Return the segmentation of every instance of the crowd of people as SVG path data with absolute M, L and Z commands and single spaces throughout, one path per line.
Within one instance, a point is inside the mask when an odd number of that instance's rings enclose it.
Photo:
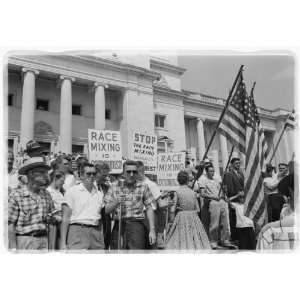
M 209 161 L 201 162 L 196 166 L 194 161 L 186 161 L 186 170 L 182 170 L 177 174 L 178 188 L 173 191 L 162 191 L 155 181 L 155 177 L 145 176 L 145 167 L 142 161 L 125 160 L 122 174 L 112 174 L 106 162 L 90 163 L 85 155 L 80 154 L 70 155 L 59 153 L 55 155 L 44 154 L 41 146 L 35 141 L 28 141 L 22 160 L 15 159 L 12 151 L 8 152 L 8 245 L 10 249 L 25 250 L 103 250 L 107 251 L 120 250 L 152 250 L 156 249 L 179 250 L 220 250 L 289 249 L 293 248 L 297 237 L 293 235 L 293 228 L 295 224 L 294 183 L 297 179 L 293 161 L 288 164 L 279 163 L 279 171 L 275 174 L 273 166 L 268 164 L 264 176 L 264 183 L 267 211 L 266 226 L 260 227 L 244 214 L 244 176 L 240 166 L 240 158 L 231 159 L 230 166 L 222 179 L 216 175 L 213 163 Z

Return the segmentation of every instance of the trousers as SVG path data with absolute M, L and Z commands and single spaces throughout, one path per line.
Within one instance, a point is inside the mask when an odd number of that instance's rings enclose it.
M 209 230 L 209 237 L 211 242 L 215 242 L 228 240 L 230 239 L 229 224 L 228 207 L 227 203 L 223 200 L 215 201 L 217 200 L 211 200 L 209 204 L 209 213 L 210 217 Z M 220 232 L 220 237 L 219 235 Z
M 48 243 L 47 236 L 43 237 L 22 236 L 21 236 L 17 236 L 17 249 L 20 250 L 41 250 L 48 249 Z
M 147 238 L 148 234 L 148 230 L 146 225 L 145 220 L 123 220 L 121 228 L 122 244 L 122 249 L 131 250 L 144 250 L 148 248 Z M 111 248 L 113 250 L 118 249 L 118 239 L 119 221 L 115 221 L 115 223 L 112 231 Z
M 69 227 L 69 230 L 67 238 L 67 245 L 68 249 L 75 250 L 104 250 L 105 248 L 102 226 L 96 227 L 89 227 L 78 225 L 72 225 L 72 223 Z

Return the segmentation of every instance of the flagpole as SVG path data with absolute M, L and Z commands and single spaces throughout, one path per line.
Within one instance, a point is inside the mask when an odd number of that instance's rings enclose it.
M 251 94 L 249 95 L 253 96 L 254 91 L 256 84 L 256 80 L 253 84 L 251 91 Z
M 202 161 L 204 161 L 207 156 L 207 155 L 215 137 L 219 126 L 229 106 L 229 103 L 231 99 L 233 92 L 236 86 L 236 85 L 241 73 L 242 73 L 244 66 L 245 65 L 241 65 L 239 70 L 232 87 L 229 94 L 222 112 L 219 119 L 216 127 L 211 138 L 204 154 L 202 158 Z M 203 172 L 203 168 L 199 167 L 198 171 L 193 182 L 192 187 L 193 188 L 195 184 L 195 182 L 199 179 Z
M 277 150 L 282 137 L 286 129 L 286 126 L 284 125 L 281 132 L 277 142 L 271 158 L 269 163 L 271 163 L 275 155 Z
M 229 164 L 231 160 L 231 158 L 233 154 L 234 148 L 235 148 L 233 144 L 232 147 L 227 163 L 225 169 L 223 173 L 221 185 L 219 191 L 218 197 L 219 199 L 223 186 L 224 182 L 225 174 L 228 168 Z

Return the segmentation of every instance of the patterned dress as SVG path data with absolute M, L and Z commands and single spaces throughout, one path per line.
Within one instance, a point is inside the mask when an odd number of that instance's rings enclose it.
M 204 250 L 211 249 L 208 237 L 197 213 L 199 212 L 199 208 L 197 200 L 196 195 L 188 186 L 180 186 L 176 193 L 177 193 L 177 200 L 175 204 L 177 213 L 173 224 L 167 236 L 166 243 L 166 249 L 171 250 Z

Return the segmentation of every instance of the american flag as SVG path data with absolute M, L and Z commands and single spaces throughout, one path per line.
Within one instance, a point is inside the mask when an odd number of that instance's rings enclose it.
M 261 225 L 264 223 L 266 212 L 266 205 L 264 198 L 262 171 L 269 150 L 263 131 L 261 127 L 257 108 L 254 102 L 253 91 L 251 93 L 250 97 L 248 97 L 242 75 L 241 73 L 234 95 L 230 102 L 229 106 L 219 126 L 218 131 L 228 139 L 241 153 L 245 154 L 246 161 L 245 164 L 245 203 L 244 207 L 245 215 L 249 217 L 255 222 Z
M 247 98 L 247 94 L 244 81 L 243 80 L 242 73 L 240 73 L 234 95 L 230 101 L 229 105 L 220 124 L 218 129 L 219 133 L 225 136 L 229 142 L 237 148 L 240 152 L 245 153 L 246 145 L 246 137 L 245 126 L 244 109 L 245 101 Z
M 250 217 L 253 221 L 261 226 L 266 222 L 267 212 L 266 202 L 264 196 L 264 192 L 262 172 L 264 168 L 271 151 L 271 145 L 268 146 L 260 121 L 259 115 L 255 104 L 252 90 L 250 97 L 245 102 L 245 108 L 246 138 L 246 152 L 245 175 L 245 197 L 244 212 L 246 216 Z

